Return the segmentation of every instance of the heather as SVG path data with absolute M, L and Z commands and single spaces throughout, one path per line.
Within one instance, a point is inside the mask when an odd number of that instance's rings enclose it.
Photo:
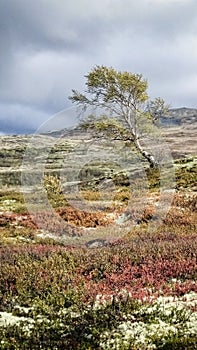
M 1 187 L 0 196 L 0 349 L 6 350 L 47 349 L 100 349 L 140 350 L 151 349 L 196 349 L 197 309 L 197 287 L 196 283 L 197 271 L 196 201 L 195 162 L 189 159 L 176 161 L 176 188 L 170 208 L 160 223 L 150 226 L 156 222 L 155 213 L 160 194 L 158 172 L 154 170 L 147 170 L 149 185 L 148 200 L 144 210 L 137 205 L 133 207 L 130 215 L 135 224 L 118 239 L 102 240 L 100 246 L 97 241 L 89 244 L 83 238 L 84 233 L 96 232 L 106 237 L 113 237 L 114 223 L 122 212 L 128 213 L 127 206 L 131 195 L 128 187 L 123 183 L 117 188 L 114 200 L 109 206 L 107 200 L 111 195 L 106 191 L 102 197 L 97 188 L 82 186 L 81 191 L 85 199 L 103 210 L 89 212 L 80 210 L 71 206 L 69 200 L 65 200 L 58 175 L 45 174 L 44 185 L 53 210 L 61 220 L 54 220 L 54 215 L 42 208 L 37 213 L 36 222 L 29 213 L 22 195 L 16 187 Z M 77 235 L 80 244 L 69 243 L 65 236 L 65 226 L 70 237 Z M 31 200 L 37 205 L 37 193 L 30 192 Z
M 53 240 L 37 240 L 33 235 L 28 242 L 17 240 L 14 244 L 9 240 L 2 242 L 0 250 L 1 273 L 0 277 L 1 303 L 0 320 L 2 349 L 74 349 L 196 349 L 197 299 L 197 290 L 196 283 L 197 267 L 196 254 L 197 242 L 192 219 L 187 217 L 185 225 L 179 230 L 176 222 L 173 229 L 171 225 L 165 224 L 155 232 L 147 234 L 144 224 L 122 240 L 100 248 L 74 247 L 61 244 Z

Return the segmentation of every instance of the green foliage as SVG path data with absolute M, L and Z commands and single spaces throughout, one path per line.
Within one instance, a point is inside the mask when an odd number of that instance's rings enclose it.
M 14 191 L 10 190 L 1 190 L 0 193 L 0 204 L 1 210 L 10 210 L 17 213 L 18 212 L 24 212 L 26 211 L 26 207 L 24 201 L 23 195 L 19 192 Z
M 169 106 L 165 104 L 164 100 L 159 97 L 154 100 L 149 102 L 147 106 L 147 111 L 149 111 L 149 112 L 152 117 L 154 123 L 156 123 L 163 114 L 167 115 L 168 113 Z
M 177 188 L 193 188 L 195 191 L 196 189 L 197 169 L 197 162 L 195 158 L 192 159 L 188 158 L 189 159 L 185 158 L 187 159 L 180 160 L 176 162 L 177 167 L 176 172 L 176 178 Z
M 124 124 L 128 126 L 128 122 L 137 122 L 133 120 L 136 113 L 140 116 L 140 114 L 145 114 L 150 117 L 152 109 L 154 112 L 154 116 L 163 109 L 164 103 L 162 99 L 158 98 L 153 102 L 145 103 L 149 101 L 147 91 L 148 86 L 147 81 L 143 78 L 141 74 L 133 74 L 129 72 L 120 72 L 104 66 L 96 66 L 90 73 L 85 76 L 87 80 L 86 84 L 87 88 L 86 95 L 80 93 L 72 89 L 73 95 L 69 97 L 71 101 L 76 103 L 86 109 L 89 105 L 107 109 L 122 121 L 124 119 L 126 123 Z M 133 124 L 131 128 L 135 128 Z
M 48 198 L 53 207 L 59 207 L 67 205 L 67 201 L 62 191 L 61 182 L 61 181 L 57 175 L 45 175 L 43 184 L 45 189 L 47 193 Z
M 89 74 L 85 76 L 87 79 L 86 85 L 87 87 L 87 93 L 93 96 L 90 100 L 88 97 L 79 93 L 75 90 L 73 90 L 73 95 L 70 99 L 73 101 L 81 104 L 81 101 L 84 105 L 89 104 L 96 105 L 105 107 L 107 103 L 114 103 L 122 102 L 127 98 L 131 106 L 135 107 L 136 103 L 142 103 L 146 101 L 148 97 L 147 94 L 147 81 L 143 79 L 142 74 L 132 74 L 128 72 L 118 72 L 112 68 L 108 68 L 104 66 L 96 66 Z
M 82 130 L 86 130 L 93 131 L 95 137 L 97 136 L 98 138 L 103 137 L 109 138 L 115 140 L 133 141 L 132 135 L 131 135 L 129 131 L 118 122 L 117 119 L 113 118 L 109 118 L 105 115 L 101 116 L 95 120 L 95 116 L 91 115 L 86 119 L 80 121 L 79 126 Z

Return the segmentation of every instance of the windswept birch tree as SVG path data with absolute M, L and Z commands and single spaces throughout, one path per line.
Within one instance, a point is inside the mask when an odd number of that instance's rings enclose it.
M 91 131 L 94 136 L 98 137 L 106 136 L 116 140 L 128 141 L 135 145 L 136 149 L 149 163 L 150 167 L 155 167 L 157 164 L 153 155 L 143 147 L 143 138 L 147 136 L 151 129 L 156 126 L 159 120 L 160 116 L 167 112 L 167 107 L 163 99 L 157 98 L 151 101 L 147 94 L 148 84 L 141 74 L 134 74 L 126 71 L 122 72 L 116 70 L 105 66 L 96 66 L 85 76 L 86 80 L 86 89 L 84 93 L 81 93 L 76 90 L 72 90 L 72 94 L 69 98 L 72 102 L 76 104 L 84 111 L 89 107 L 95 108 L 102 113 L 91 114 L 82 121 L 81 126 L 85 129 Z

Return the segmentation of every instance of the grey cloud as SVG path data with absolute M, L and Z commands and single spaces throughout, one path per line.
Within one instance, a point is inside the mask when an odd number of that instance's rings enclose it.
M 2 0 L 0 15 L 2 29 L 7 30 L 10 40 L 13 36 L 14 41 L 18 44 L 33 46 L 39 49 L 45 47 L 54 49 L 77 48 L 85 50 L 95 37 L 97 44 L 99 39 L 103 40 L 111 32 L 118 31 L 125 27 L 133 27 L 134 31 L 140 32 L 144 34 L 151 33 L 155 36 L 163 35 L 163 37 L 174 34 L 175 36 L 179 35 L 187 30 L 192 30 L 197 27 L 196 15 L 197 5 L 196 1 L 167 1 L 163 2 L 152 0 L 142 0 L 137 2 L 116 0 L 101 1 L 98 3 L 87 0 L 70 0 L 57 2 L 53 0 L 36 0 L 32 1 L 22 0 Z
M 19 0 L 13 0 L 7 1 L 5 0 L 1 2 L 0 20 L 1 18 L 1 28 L 3 28 L 7 37 L 11 43 L 18 46 L 22 46 L 23 49 L 36 50 L 48 49 L 57 50 L 71 50 L 75 51 L 82 50 L 87 50 L 92 39 L 94 36 L 98 41 L 101 36 L 102 41 L 105 36 L 105 31 L 102 32 L 103 18 L 98 16 L 93 11 L 93 16 L 91 19 L 91 12 L 89 19 L 88 12 L 88 8 L 80 12 L 82 9 L 79 1 L 71 2 L 72 1 L 61 2 L 38 0 L 33 1 Z M 86 6 L 88 6 L 88 2 L 85 0 Z M 78 4 L 78 6 L 73 6 L 74 4 Z M 76 11 L 76 14 L 73 10 L 73 7 Z M 106 28 L 106 23 L 104 23 Z
M 136 2 L 128 0 L 102 0 L 98 2 L 86 0 L 69 0 L 63 1 L 47 0 L 0 0 L 0 48 L 1 52 L 0 61 L 0 99 L 1 103 L 0 114 L 0 130 L 8 128 L 9 121 L 18 131 L 24 124 L 31 130 L 50 115 L 68 106 L 67 98 L 72 88 L 84 89 L 84 76 L 95 64 L 103 64 L 113 66 L 117 69 L 124 69 L 134 72 L 142 73 L 149 81 L 150 96 L 163 96 L 173 105 L 185 105 L 195 107 L 196 99 L 197 81 L 195 75 L 197 68 L 197 4 L 196 0 L 140 0 Z M 20 114 L 24 122 L 21 124 Z M 34 127 L 30 121 L 34 119 Z M 16 106 L 20 106 L 20 112 Z
M 18 104 L 6 104 L 0 103 L 0 134 L 29 133 L 35 132 L 38 126 L 51 116 L 50 115 L 30 107 Z
M 53 0 L 36 0 L 32 1 L 22 0 L 2 0 L 0 12 L 1 27 L 4 32 L 4 37 L 13 45 L 20 46 L 24 49 L 28 50 L 42 50 L 44 49 L 78 51 L 95 50 L 99 49 L 99 45 L 103 45 L 103 41 L 106 43 L 110 34 L 115 34 L 125 28 L 131 28 L 132 32 L 144 35 L 154 35 L 155 38 L 172 40 L 183 33 L 188 30 L 195 31 L 197 26 L 196 15 L 197 5 L 196 1 L 174 2 L 163 2 L 152 0 L 142 0 L 135 3 L 129 0 L 121 1 L 114 0 L 102 1 L 98 3 L 85 0 L 70 0 L 57 2 Z

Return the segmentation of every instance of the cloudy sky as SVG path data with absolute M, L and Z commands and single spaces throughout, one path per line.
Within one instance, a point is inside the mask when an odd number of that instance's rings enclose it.
M 26 133 L 35 131 L 48 118 L 71 105 L 68 99 L 72 88 L 83 91 L 84 85 L 84 75 L 91 70 L 93 66 L 103 64 L 119 70 L 127 70 L 133 73 L 142 73 L 149 83 L 149 93 L 151 97 L 161 96 L 173 107 L 197 107 L 197 0 L 191 0 L 83 0 L 0 0 L 0 133 Z

